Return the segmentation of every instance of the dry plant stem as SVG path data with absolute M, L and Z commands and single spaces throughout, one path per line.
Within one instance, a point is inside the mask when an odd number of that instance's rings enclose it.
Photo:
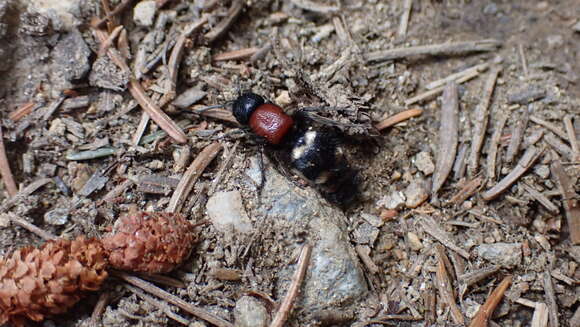
M 445 303 L 449 306 L 452 318 L 455 324 L 464 325 L 464 318 L 459 308 L 455 302 L 455 297 L 453 293 L 453 286 L 446 269 L 443 260 L 439 259 L 436 274 L 437 280 L 436 284 L 441 297 Z
M 439 146 L 433 178 L 431 195 L 435 197 L 437 193 L 444 183 L 452 169 L 456 155 L 458 143 L 458 120 L 459 102 L 457 86 L 454 82 L 450 82 L 446 87 L 442 99 L 442 103 L 439 136 Z
M 172 311 L 167 304 L 159 301 L 155 299 L 147 294 L 142 290 L 136 287 L 129 285 L 125 285 L 126 288 L 133 293 L 137 294 L 137 295 L 150 304 L 156 307 L 170 318 L 186 326 L 189 326 L 189 321 Z
M 245 3 L 241 0 L 233 0 L 232 4 L 229 10 L 228 9 L 228 14 L 226 18 L 225 18 L 209 32 L 205 34 L 205 37 L 210 44 L 222 36 L 229 28 L 242 11 Z
M 106 22 L 120 13 L 126 8 L 134 1 L 132 0 L 123 0 L 115 9 L 109 12 L 106 16 L 91 23 L 92 27 L 97 28 L 103 28 L 106 23 Z
M 35 103 L 33 102 L 29 102 L 22 105 L 8 115 L 8 118 L 15 122 L 21 119 L 32 112 L 33 108 L 35 107 Z
M 497 287 L 491 294 L 483 305 L 481 306 L 476 315 L 468 327 L 486 327 L 491 316 L 493 312 L 503 297 L 504 294 L 510 285 L 512 281 L 512 276 L 506 276 L 502 281 Z
M 279 309 L 269 327 L 283 327 L 292 309 L 294 302 L 297 297 L 308 267 L 312 250 L 312 246 L 309 244 L 305 244 L 302 249 L 296 270 L 293 276 L 291 285 L 286 295 L 281 304 Z
M 543 283 L 544 289 L 546 296 L 546 300 L 548 308 L 549 314 L 549 326 L 556 327 L 560 326 L 558 316 L 558 308 L 551 278 L 550 274 L 547 270 L 544 274 Z
M 530 196 L 541 204 L 549 211 L 554 214 L 556 214 L 559 212 L 559 208 L 554 204 L 545 196 L 541 193 L 536 190 L 531 186 L 525 183 L 521 183 L 522 187 L 530 194 Z
M 567 135 L 563 130 L 562 128 L 555 125 L 540 118 L 534 116 L 530 116 L 530 120 L 535 123 L 539 125 L 544 127 L 557 135 L 561 138 L 565 140 L 568 140 Z
M 571 242 L 576 245 L 580 244 L 580 203 L 577 199 L 577 194 L 574 190 L 574 186 L 570 183 L 571 179 L 567 174 L 563 168 L 560 159 L 555 159 L 551 165 L 551 171 L 557 182 L 561 194 L 570 233 Z
M 0 207 L 0 212 L 4 212 L 14 205 L 16 203 L 23 198 L 27 197 L 39 188 L 52 181 L 52 178 L 41 178 L 36 180 L 21 190 L 13 197 L 6 200 Z
M 457 204 L 461 204 L 462 203 L 470 197 L 474 195 L 482 183 L 484 179 L 480 176 L 478 176 L 464 185 L 461 190 L 458 191 L 457 194 L 452 197 L 449 201 L 449 203 Z
M 207 17 L 203 16 L 198 22 L 187 27 L 185 31 L 180 35 L 170 55 L 168 64 L 169 70 L 169 80 L 171 84 L 171 88 L 170 93 L 172 93 L 172 97 L 174 97 L 176 88 L 179 68 L 179 64 L 181 61 L 185 44 L 190 35 L 197 30 L 207 23 Z
M 425 217 L 420 218 L 419 222 L 422 227 L 425 231 L 427 233 L 436 239 L 440 242 L 446 247 L 456 252 L 468 260 L 470 256 L 468 252 L 458 246 L 454 243 L 446 232 L 441 228 L 437 222 L 430 217 Z
M 544 152 L 533 146 L 528 148 L 512 171 L 499 182 L 494 186 L 490 189 L 482 194 L 482 198 L 487 201 L 494 199 L 502 193 L 508 188 L 516 181 L 531 167 L 540 156 Z
M 105 55 L 110 47 L 112 46 L 115 40 L 119 35 L 123 29 L 123 25 L 119 25 L 114 29 L 104 42 L 102 42 L 98 51 L 98 55 L 99 57 Z
M 546 304 L 541 302 L 535 304 L 535 308 L 531 323 L 531 327 L 547 327 L 548 325 L 549 312 L 548 308 Z
M 580 161 L 580 147 L 578 142 L 573 124 L 571 115 L 568 115 L 564 117 L 564 125 L 568 136 L 568 140 L 571 146 L 573 154 L 573 161 Z
M 398 32 L 398 36 L 400 37 L 404 37 L 406 36 L 409 20 L 412 7 L 412 0 L 404 0 L 403 5 L 403 12 L 401 16 L 400 24 Z
M 384 129 L 388 128 L 402 122 L 414 117 L 419 116 L 423 113 L 423 110 L 418 108 L 412 108 L 414 109 L 409 109 L 389 117 L 381 121 L 375 125 L 375 128 L 380 131 Z
M 460 283 L 468 287 L 475 284 L 484 279 L 494 274 L 500 270 L 500 266 L 490 266 L 492 267 L 487 267 L 459 275 L 458 279 Z
M 405 105 L 408 106 L 415 103 L 431 98 L 443 92 L 445 86 L 441 86 L 425 92 L 409 99 L 405 100 Z M 480 71 L 472 71 L 454 81 L 458 84 L 465 82 L 474 78 L 480 75 Z
M 0 172 L 7 192 L 10 197 L 14 197 L 18 193 L 18 189 L 13 176 L 8 160 L 4 143 L 3 136 L 2 128 L 0 125 Z
M 48 120 L 50 117 L 60 106 L 63 103 L 67 96 L 63 94 L 61 94 L 58 98 L 53 101 L 46 109 L 43 115 L 43 120 Z
M 252 48 L 247 48 L 236 50 L 226 52 L 215 55 L 212 59 L 214 61 L 218 61 L 239 60 L 246 59 L 252 57 L 256 52 L 260 50 L 261 49 L 254 47 L 250 47 Z
M 149 281 L 166 286 L 184 289 L 186 287 L 185 283 L 180 280 L 167 276 L 159 274 L 158 274 L 135 273 L 136 276 Z
M 485 63 L 479 64 L 466 69 L 456 73 L 450 75 L 446 77 L 429 83 L 425 85 L 425 89 L 430 90 L 443 86 L 449 82 L 453 81 L 457 81 L 461 77 L 475 73 L 479 73 L 483 72 L 488 69 L 491 63 L 487 62 Z
M 21 218 L 14 216 L 10 215 L 10 221 L 14 224 L 26 229 L 31 232 L 35 234 L 41 238 L 45 240 L 50 240 L 57 239 L 58 237 L 52 234 L 41 229 L 35 225 Z
M 219 327 L 234 327 L 234 325 L 223 319 L 207 311 L 192 305 L 180 298 L 167 292 L 160 288 L 139 278 L 120 271 L 111 271 L 110 274 L 126 282 L 160 298 L 179 307 L 189 313 L 199 318 Z
M 94 308 L 90 319 L 89 324 L 92 327 L 97 327 L 101 326 L 100 323 L 101 317 L 107 306 L 108 305 L 111 298 L 111 293 L 107 292 L 102 292 L 100 295 L 98 300 Z
M 523 139 L 525 129 L 526 129 L 529 117 L 527 109 L 525 110 L 522 117 L 516 120 L 515 126 L 514 126 L 508 147 L 506 153 L 506 159 L 505 159 L 507 163 L 511 163 L 518 152 Z
M 118 38 L 117 45 L 117 47 L 123 58 L 126 60 L 131 56 L 128 38 L 128 34 L 126 30 L 127 29 L 122 29 L 122 30 Z
M 500 114 L 500 118 L 496 124 L 492 137 L 488 153 L 487 162 L 487 176 L 488 180 L 495 180 L 497 154 L 499 149 L 499 145 L 503 129 L 506 123 L 507 119 L 507 115 L 503 114 Z M 473 162 L 477 163 L 478 159 Z
M 139 81 L 132 77 L 128 85 L 128 88 L 131 94 L 139 104 L 162 129 L 170 136 L 179 143 L 187 143 L 187 137 L 180 127 L 148 97 L 145 91 Z M 112 61 L 122 70 L 128 73 L 132 76 L 131 72 L 125 61 L 116 50 L 110 47 L 108 54 Z M 93 30 L 101 43 L 105 42 L 107 38 L 106 32 L 99 30 Z
M 498 75 L 501 70 L 500 66 L 494 66 L 491 70 L 485 82 L 482 93 L 483 93 L 481 100 L 475 109 L 474 118 L 475 121 L 472 132 L 473 137 L 470 154 L 468 162 L 470 170 L 473 174 L 478 169 L 479 157 L 488 125 L 489 117 L 489 109 Z
M 217 155 L 221 151 L 223 147 L 220 143 L 214 143 L 207 146 L 196 158 L 192 163 L 184 174 L 174 192 L 171 198 L 166 211 L 169 212 L 179 212 L 182 206 L 197 180 L 207 166 Z
M 496 50 L 501 44 L 499 41 L 492 39 L 462 42 L 454 42 L 442 44 L 419 46 L 404 48 L 399 48 L 372 52 L 366 55 L 366 62 L 379 62 L 388 60 L 392 60 L 414 56 L 421 55 L 442 56 L 461 55 L 474 52 L 484 52 Z

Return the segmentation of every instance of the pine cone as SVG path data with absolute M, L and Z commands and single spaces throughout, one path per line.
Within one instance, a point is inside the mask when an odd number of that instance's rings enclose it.
M 47 242 L 39 248 L 27 247 L 17 250 L 10 255 L 0 259 L 0 325 L 10 320 L 14 326 L 23 326 L 27 318 L 36 321 L 41 321 L 48 315 L 54 315 L 64 313 L 80 299 L 83 291 L 94 291 L 99 289 L 103 280 L 107 277 L 106 266 L 106 255 L 100 241 L 93 239 L 87 240 L 81 236 L 74 240 L 61 239 Z
M 123 216 L 117 220 L 112 234 L 102 240 L 106 250 L 110 252 L 109 257 L 110 265 L 115 268 L 130 271 L 153 273 L 163 273 L 171 271 L 183 262 L 190 254 L 195 241 L 193 226 L 183 215 L 163 212 L 159 213 L 151 212 L 140 212 Z

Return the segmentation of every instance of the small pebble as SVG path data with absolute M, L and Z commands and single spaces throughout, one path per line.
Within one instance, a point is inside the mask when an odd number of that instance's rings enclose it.
M 289 105 L 292 101 L 289 95 L 289 92 L 285 90 L 284 90 L 276 97 L 275 102 L 278 105 L 283 107 Z
M 413 158 L 413 162 L 417 169 L 427 176 L 433 173 L 435 168 L 431 154 L 428 152 L 424 151 L 419 153 Z
M 498 9 L 497 5 L 494 3 L 490 3 L 484 7 L 483 12 L 484 14 L 493 15 L 497 13 Z
M 237 301 L 234 309 L 235 325 L 237 327 L 264 327 L 268 325 L 269 320 L 269 316 L 267 310 L 263 304 L 258 300 L 252 297 L 248 296 L 243 296 Z
M 214 227 L 223 232 L 228 232 L 231 227 L 237 232 L 246 233 L 250 232 L 252 229 L 252 225 L 243 206 L 240 191 L 231 191 L 229 192 L 217 192 L 207 201 L 207 213 Z
M 135 5 L 133 15 L 133 19 L 136 24 L 141 26 L 148 27 L 153 25 L 155 15 L 157 8 L 156 1 L 152 0 L 147 0 L 139 2 Z
M 379 234 L 379 229 L 365 222 L 361 224 L 354 230 L 353 235 L 356 242 L 360 244 L 367 244 L 372 246 L 376 240 Z
M 405 204 L 407 208 L 416 208 L 428 199 L 429 196 L 425 181 L 419 179 L 415 179 L 407 187 L 404 192 L 406 199 Z
M 56 208 L 52 210 L 45 213 L 44 217 L 44 221 L 49 224 L 54 225 L 63 225 L 67 223 L 69 215 L 69 210 L 64 208 Z
M 545 179 L 549 177 L 550 173 L 550 170 L 548 165 L 538 165 L 534 167 L 534 173 L 540 177 Z
M 508 268 L 512 268 L 520 264 L 522 259 L 522 248 L 520 243 L 495 243 L 491 244 L 481 244 L 475 249 L 479 256 L 491 262 Z
M 361 214 L 361 218 L 362 218 L 368 222 L 370 224 L 375 227 L 380 227 L 384 224 L 384 220 L 379 217 L 378 216 L 364 213 Z
M 408 232 L 407 235 L 407 241 L 410 248 L 415 251 L 420 251 L 423 247 L 423 245 L 417 234 L 416 234 L 412 232 Z
M 388 209 L 399 209 L 403 207 L 406 201 L 405 197 L 403 193 L 398 191 L 395 191 L 390 194 L 385 196 L 380 200 L 376 203 L 380 206 L 383 206 Z

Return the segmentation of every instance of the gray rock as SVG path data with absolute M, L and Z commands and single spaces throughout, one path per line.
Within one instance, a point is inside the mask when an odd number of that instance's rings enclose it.
M 269 316 L 267 310 L 263 304 L 255 298 L 248 296 L 243 296 L 237 301 L 234 309 L 235 325 L 237 327 L 264 327 L 268 325 L 269 320 Z
M 243 206 L 240 192 L 236 190 L 237 191 L 223 192 L 217 192 L 210 197 L 207 203 L 207 213 L 215 228 L 223 232 L 227 232 L 231 228 L 238 232 L 247 233 L 252 230 L 252 224 Z
M 65 34 L 63 38 L 59 40 L 54 49 L 54 56 L 57 70 L 61 72 L 67 81 L 72 81 L 80 79 L 86 75 L 90 68 L 89 59 L 91 52 L 80 33 L 76 28 Z
M 548 165 L 536 165 L 533 170 L 534 170 L 534 173 L 540 177 L 546 179 L 548 178 L 550 174 L 550 170 Z
M 144 0 L 146 1 L 141 1 L 135 5 L 133 15 L 133 19 L 136 24 L 140 26 L 148 27 L 153 25 L 154 21 L 155 14 L 157 9 L 156 1 L 152 0 Z
M 417 169 L 427 176 L 433 173 L 435 168 L 431 154 L 428 152 L 424 151 L 419 153 L 413 158 L 413 162 Z
M 110 60 L 108 56 L 102 56 L 97 58 L 93 64 L 89 77 L 89 81 L 90 85 L 121 92 L 125 90 L 130 76 L 126 73 L 122 71 Z
M 494 3 L 490 3 L 484 7 L 483 12 L 485 14 L 491 15 L 495 15 L 498 11 L 498 8 L 496 4 Z
M 172 103 L 174 105 L 180 108 L 186 108 L 197 102 L 203 98 L 207 93 L 196 86 L 188 89 L 179 95 Z
M 354 230 L 353 235 L 356 242 L 360 244 L 367 244 L 371 246 L 373 245 L 379 233 L 379 229 L 366 222 L 361 224 Z
M 294 225 L 298 228 L 305 228 L 308 232 L 307 241 L 314 245 L 307 277 L 301 292 L 301 303 L 310 309 L 315 310 L 347 303 L 355 303 L 360 301 L 362 296 L 367 292 L 367 286 L 356 255 L 349 241 L 347 229 L 345 222 L 347 220 L 342 211 L 326 202 L 316 191 L 310 188 L 299 189 L 288 180 L 269 167 L 266 171 L 266 182 L 262 191 L 261 205 L 257 209 L 261 214 L 274 223 L 282 220 Z M 280 274 L 280 282 L 278 286 L 280 290 L 287 289 L 289 278 L 297 267 L 293 265 L 284 269 Z
M 496 243 L 492 244 L 483 244 L 479 245 L 476 249 L 477 255 L 495 264 L 503 266 L 503 267 L 512 268 L 520 264 L 522 259 L 522 252 L 520 243 Z

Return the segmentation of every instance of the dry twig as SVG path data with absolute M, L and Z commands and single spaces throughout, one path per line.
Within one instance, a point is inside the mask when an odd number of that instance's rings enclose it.
M 567 139 L 567 135 L 563 130 L 562 128 L 555 125 L 540 118 L 534 116 L 530 116 L 530 121 L 542 126 L 559 136 L 561 138 L 565 140 Z
M 10 208 L 19 201 L 24 198 L 28 196 L 44 185 L 52 181 L 52 178 L 41 178 L 36 180 L 25 187 L 12 197 L 6 200 L 0 207 L 0 212 L 4 212 Z
M 464 318 L 460 310 L 455 301 L 455 296 L 453 290 L 453 286 L 445 266 L 444 262 L 440 255 L 439 257 L 438 264 L 436 274 L 437 283 L 436 284 L 441 297 L 445 303 L 449 306 L 452 318 L 454 323 L 462 325 L 464 324 Z
M 322 5 L 312 1 L 308 0 L 291 0 L 292 4 L 299 8 L 306 10 L 324 14 L 333 13 L 339 11 L 340 9 L 339 7 L 335 6 Z
M 453 82 L 446 85 L 442 100 L 440 121 L 439 140 L 439 145 L 432 185 L 431 195 L 435 197 L 438 191 L 444 183 L 452 169 L 456 154 L 458 143 L 458 136 L 459 104 L 457 84 Z
M 100 28 L 104 27 L 104 26 L 107 21 L 121 13 L 126 8 L 134 1 L 132 0 L 123 0 L 115 9 L 111 11 L 104 17 L 96 20 L 91 23 L 91 26 L 95 28 Z
M 455 204 L 460 204 L 476 193 L 483 181 L 483 177 L 479 176 L 466 183 L 449 201 L 450 203 Z
M 507 163 L 511 163 L 518 152 L 523 139 L 524 132 L 527 126 L 528 121 L 529 117 L 527 109 L 525 110 L 522 117 L 519 119 L 517 119 L 512 131 L 512 133 L 508 147 L 506 153 L 506 159 L 505 159 Z
M 501 70 L 501 66 L 494 66 L 491 70 L 485 82 L 482 93 L 483 94 L 481 100 L 475 109 L 474 118 L 475 122 L 472 133 L 473 137 L 469 159 L 469 167 L 471 172 L 473 173 L 477 170 L 479 161 L 479 156 L 487 128 L 489 117 L 489 109 L 498 75 Z
M 372 52 L 366 55 L 366 62 L 378 62 L 403 58 L 413 56 L 421 55 L 442 56 L 461 55 L 474 52 L 486 52 L 496 50 L 502 43 L 493 39 L 486 39 L 488 40 L 483 40 L 460 42 L 453 42 L 440 44 L 391 49 Z
M 468 252 L 458 246 L 452 241 L 450 236 L 430 217 L 423 217 L 418 221 L 426 233 L 430 234 L 432 236 L 448 248 L 456 252 L 468 260 L 470 256 Z
M 159 297 L 164 300 L 179 307 L 189 313 L 195 316 L 219 327 L 234 327 L 234 325 L 227 321 L 217 316 L 212 313 L 195 306 L 174 295 L 169 293 L 158 287 L 141 279 L 123 272 L 117 271 L 111 271 L 110 274 L 122 280 L 147 292 Z
M 580 244 L 580 203 L 577 199 L 577 195 L 574 190 L 574 186 L 570 183 L 571 179 L 566 173 L 558 158 L 551 163 L 551 171 L 557 182 L 562 198 L 567 219 L 568 226 L 570 231 L 570 236 L 572 244 Z
M 252 57 L 256 52 L 260 50 L 259 48 L 253 47 L 249 47 L 251 48 L 247 48 L 236 50 L 226 52 L 215 55 L 212 59 L 214 61 L 218 61 L 239 60 L 246 59 Z
M 52 234 L 23 219 L 14 215 L 9 215 L 10 221 L 16 225 L 17 225 L 33 233 L 41 238 L 45 240 L 50 240 L 57 239 L 57 236 L 56 236 Z
M 37 105 L 33 102 L 27 102 L 19 107 L 8 115 L 8 118 L 15 122 L 21 119 L 32 112 Z
M 181 208 L 186 198 L 189 194 L 198 178 L 199 178 L 207 166 L 223 148 L 220 143 L 212 143 L 203 150 L 196 158 L 189 167 L 182 177 L 171 198 L 166 211 L 169 212 L 178 212 Z
M 124 29 L 122 25 L 119 25 L 113 30 L 104 42 L 102 42 L 98 51 L 98 55 L 99 57 L 105 55 L 110 47 L 112 46 L 115 40 Z
M 279 309 L 269 327 L 283 327 L 291 311 L 295 300 L 298 294 L 306 273 L 310 260 L 312 250 L 312 246 L 309 244 L 305 244 L 302 249 L 296 270 L 293 276 L 291 285 L 285 297 L 280 305 Z
M 573 161 L 580 161 L 580 147 L 578 142 L 573 124 L 571 115 L 568 115 L 564 117 L 564 125 L 568 136 L 568 140 L 571 146 L 573 154 Z
M 413 117 L 420 116 L 423 112 L 423 110 L 418 108 L 412 108 L 414 109 L 409 109 L 396 114 L 385 119 L 376 124 L 375 128 L 380 131 L 384 129 L 388 128 Z
M 573 154 L 572 149 L 553 134 L 552 133 L 548 133 L 544 135 L 544 141 L 548 144 L 561 155 L 565 157 L 570 160 L 573 160 Z
M 228 11 L 227 17 L 225 18 L 209 32 L 205 34 L 205 37 L 209 43 L 213 42 L 223 35 L 229 28 L 242 11 L 244 6 L 244 1 L 238 0 L 233 0 L 230 8 Z
M 436 88 L 432 89 L 413 97 L 405 100 L 405 105 L 408 106 L 415 103 L 425 100 L 429 99 L 443 92 L 445 86 L 441 86 Z M 458 79 L 454 80 L 455 83 L 460 84 L 464 82 L 468 81 L 480 75 L 480 72 L 476 70 L 467 73 Z
M 501 138 L 502 132 L 507 120 L 507 115 L 503 114 L 500 114 L 500 117 L 495 127 L 492 137 L 491 142 L 488 153 L 487 162 L 487 178 L 494 181 L 496 172 L 496 164 L 497 154 L 499 149 L 499 145 Z M 473 162 L 477 162 L 477 160 Z
M 150 296 L 140 289 L 131 285 L 125 285 L 125 287 L 133 293 L 137 294 L 140 297 L 147 302 L 156 307 L 170 318 L 186 326 L 189 326 L 189 321 L 172 311 L 167 303 L 161 302 Z
M 482 194 L 482 198 L 487 201 L 491 200 L 497 197 L 509 187 L 523 175 L 528 169 L 532 167 L 535 162 L 540 156 L 544 152 L 533 146 L 528 148 L 512 171 L 499 182 L 494 186 L 490 189 Z
M 535 308 L 531 323 L 531 327 L 547 327 L 548 325 L 549 311 L 547 306 L 545 303 L 537 302 L 539 303 L 535 303 L 534 309 Z
M 510 285 L 512 281 L 512 276 L 506 276 L 502 281 L 491 294 L 483 305 L 481 306 L 476 315 L 471 322 L 469 327 L 487 327 L 490 318 L 493 312 L 503 297 L 504 294 Z
M 403 5 L 403 12 L 401 16 L 399 29 L 398 32 L 398 36 L 400 37 L 404 37 L 406 36 L 409 20 L 412 7 L 412 0 L 404 0 Z
M 7 192 L 10 197 L 14 197 L 18 193 L 18 189 L 16 184 L 7 158 L 2 129 L 0 124 L 0 173 L 5 186 Z
M 488 69 L 491 63 L 488 62 L 480 64 L 468 68 L 456 73 L 454 73 L 443 78 L 429 83 L 425 85 L 425 89 L 430 90 L 443 86 L 448 83 L 452 81 L 457 81 L 461 78 L 465 76 L 470 75 L 474 73 L 479 73 L 483 72 Z
M 527 184 L 525 182 L 521 184 L 524 189 L 530 194 L 530 196 L 541 204 L 549 211 L 554 214 L 558 213 L 559 212 L 559 208 L 554 204 L 545 196 L 541 193 L 536 190 L 531 186 Z
M 102 315 L 106 308 L 111 298 L 111 293 L 107 292 L 102 292 L 100 295 L 98 300 L 96 304 L 93 309 L 89 323 L 91 327 L 97 327 L 101 326 L 100 321 Z

